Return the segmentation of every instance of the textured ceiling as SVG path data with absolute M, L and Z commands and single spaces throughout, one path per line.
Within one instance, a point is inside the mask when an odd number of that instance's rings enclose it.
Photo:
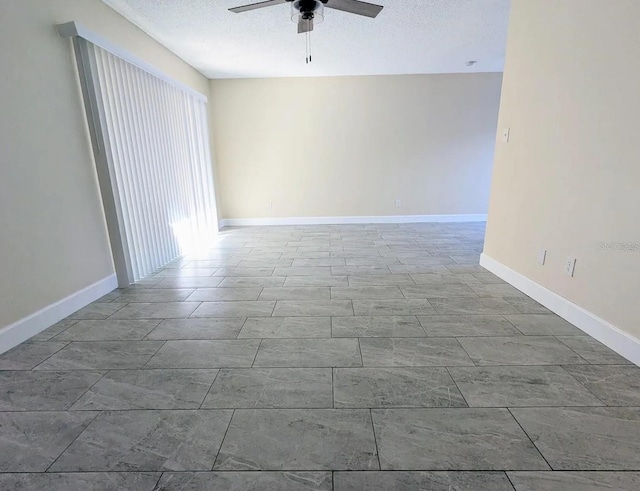
M 239 14 L 228 12 L 229 8 L 259 1 L 245 0 L 102 0 L 201 72 L 210 78 L 276 77 L 489 72 L 503 71 L 510 0 L 372 0 L 385 8 L 375 20 L 326 8 L 324 22 L 318 25 L 312 35 L 313 63 L 305 65 L 306 36 L 297 34 L 297 27 L 290 19 L 290 4 L 285 4 Z M 464 64 L 470 60 L 478 60 L 477 64 L 470 68 Z

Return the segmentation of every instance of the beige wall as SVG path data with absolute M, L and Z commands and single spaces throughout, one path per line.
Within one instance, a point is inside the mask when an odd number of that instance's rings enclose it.
M 640 112 L 640 47 L 638 25 L 640 2 L 636 0 L 513 0 L 499 127 L 511 127 L 511 143 L 497 145 L 485 253 L 493 258 L 635 336 L 640 338 L 640 246 L 634 251 L 602 250 L 600 243 L 640 243 L 640 140 L 638 135 Z M 563 272 L 563 263 L 566 256 L 577 257 L 575 277 L 571 278 Z M 539 248 L 548 248 L 547 265 L 536 264 L 536 253 Z
M 218 165 L 219 213 L 222 218 L 460 214 L 482 214 L 487 212 L 489 187 L 502 74 L 465 74 L 461 75 L 342 77 L 302 79 L 217 80 L 211 82 L 210 106 Z M 402 208 L 395 208 L 395 199 L 402 200 Z M 268 210 L 268 202 L 273 202 L 273 211 Z
M 75 66 L 70 41 L 57 36 L 55 24 L 75 20 L 204 94 L 208 92 L 208 80 L 98 0 L 0 0 L 0 195 L 0 328 L 24 317 L 111 274 L 113 269 Z

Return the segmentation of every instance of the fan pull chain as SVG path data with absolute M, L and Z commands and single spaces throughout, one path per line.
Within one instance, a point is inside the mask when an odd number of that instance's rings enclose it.
M 310 51 L 310 34 L 308 30 L 306 33 L 306 63 L 309 64 L 311 60 Z

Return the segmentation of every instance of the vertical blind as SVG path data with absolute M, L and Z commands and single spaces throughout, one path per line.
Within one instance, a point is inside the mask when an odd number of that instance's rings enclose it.
M 124 286 L 147 276 L 160 267 L 195 248 L 211 243 L 217 231 L 217 220 L 208 133 L 207 107 L 205 97 L 144 69 L 81 37 L 74 37 L 74 45 L 93 143 L 95 159 L 119 285 Z

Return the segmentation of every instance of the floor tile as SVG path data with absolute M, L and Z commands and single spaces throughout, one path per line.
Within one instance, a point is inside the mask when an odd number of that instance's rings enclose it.
M 633 365 L 574 365 L 564 367 L 570 374 L 607 405 L 612 406 L 640 406 L 640 368 Z
M 505 336 L 520 335 L 520 332 L 511 325 L 503 316 L 495 315 L 435 315 L 433 316 L 419 316 L 418 319 L 428 336 L 433 337 L 456 337 L 479 336 Z
M 44 472 L 79 434 L 83 431 L 97 414 L 92 412 L 12 412 L 0 413 L 0 472 Z
M 261 344 L 253 366 L 258 367 L 349 367 L 362 366 L 359 346 L 357 339 L 264 339 Z
M 640 369 L 479 265 L 485 223 L 364 224 L 237 227 L 223 229 L 215 246 L 170 262 L 155 275 L 111 292 L 0 357 L 0 489 L 103 490 L 336 490 L 514 491 L 506 472 L 518 490 L 639 489 Z
M 503 283 L 494 283 L 486 284 L 482 283 L 478 284 L 470 284 L 470 288 L 480 297 L 526 297 L 526 295 L 519 290 L 509 284 Z
M 46 341 L 48 342 L 28 343 L 24 343 L 0 355 L 0 370 L 30 370 L 44 361 L 65 347 L 68 343 L 64 342 Z
M 418 273 L 410 275 L 416 285 L 423 286 L 435 286 L 449 284 L 456 284 L 467 285 L 479 282 L 476 278 L 469 274 L 453 274 L 448 272 L 446 273 L 426 273 L 422 274 Z
M 487 284 L 501 284 L 506 283 L 502 279 L 492 273 L 485 272 L 487 273 L 473 273 L 472 275 L 482 283 Z
M 332 337 L 424 337 L 425 333 L 420 324 L 415 316 L 388 316 L 366 317 L 357 316 L 359 317 L 334 317 L 331 319 L 332 325 Z
M 451 298 L 434 298 L 429 300 L 438 314 L 455 315 L 462 315 L 469 314 L 473 315 L 490 314 L 514 314 L 518 312 L 513 306 L 501 298 L 466 298 L 455 297 Z
M 149 289 L 145 290 L 141 289 L 136 289 L 123 294 L 118 297 L 117 302 L 124 303 L 131 303 L 180 302 L 184 301 L 193 293 L 194 289 L 175 289 L 163 288 L 161 289 Z
M 335 408 L 409 407 L 467 407 L 465 401 L 445 368 L 401 367 L 391 368 L 334 368 Z
M 526 314 L 552 314 L 549 310 L 534 300 L 528 297 L 524 296 L 503 296 L 504 300 L 506 301 L 514 307 L 521 313 Z
M 365 470 L 378 469 L 378 460 L 370 414 L 369 410 L 289 409 L 252 410 L 240 409 L 235 412 L 213 470 Z
M 364 266 L 335 266 L 330 268 L 332 275 L 341 276 L 349 276 L 372 275 L 385 275 L 391 273 L 390 266 L 385 265 L 379 266 L 374 265 Z M 397 267 L 401 265 L 396 265 Z
M 389 265 L 388 267 L 391 272 L 395 274 L 412 274 L 439 273 L 446 272 L 447 270 L 446 265 L 435 264 L 433 265 Z
M 52 340 L 52 338 L 64 331 L 75 324 L 80 321 L 69 319 L 65 319 L 58 322 L 57 323 L 32 337 L 29 340 L 25 341 L 29 343 L 42 342 Z
M 200 304 L 199 302 L 165 302 L 163 303 L 138 303 L 128 304 L 113 315 L 110 319 L 155 319 L 178 318 L 188 318 Z
M 331 317 L 263 317 L 261 318 L 248 318 L 238 336 L 239 339 L 244 338 L 331 338 Z
M 389 366 L 458 366 L 473 365 L 472 361 L 456 339 L 448 338 L 363 338 L 359 340 L 364 367 Z
M 557 339 L 570 348 L 587 361 L 592 364 L 632 364 L 629 361 L 593 338 L 589 336 L 558 336 Z
M 160 320 L 83 320 L 78 322 L 54 338 L 57 341 L 109 341 L 132 340 L 141 340 L 154 328 L 159 324 Z
M 380 275 L 348 275 L 348 286 L 353 287 L 378 286 L 408 286 L 415 285 L 415 283 L 411 277 L 407 274 L 384 274 Z
M 282 287 L 285 281 L 285 277 L 279 276 L 267 276 L 263 277 L 225 277 L 217 287 L 224 288 L 238 288 L 269 287 Z
M 353 309 L 351 300 L 309 300 L 307 301 L 278 301 L 273 312 L 273 316 L 286 316 L 293 317 L 316 316 L 344 316 L 353 315 Z
M 346 276 L 321 276 L 288 276 L 284 282 L 284 287 L 288 288 L 309 287 L 344 287 L 348 286 L 348 280 Z
M 331 296 L 329 287 L 300 287 L 268 288 L 264 288 L 260 296 L 260 300 L 330 300 Z
M 187 301 L 209 302 L 220 301 L 257 300 L 262 290 L 260 287 L 255 287 L 251 288 L 200 288 L 194 291 L 187 299 Z
M 564 345 L 553 336 L 513 336 L 511 337 L 462 337 L 458 339 L 466 351 L 476 364 L 481 366 L 492 365 L 554 365 L 587 363 L 586 361 Z
M 66 319 L 72 320 L 100 320 L 105 319 L 122 309 L 127 304 L 123 303 L 99 303 L 95 302 L 75 312 Z
M 474 409 L 459 408 L 455 409 L 373 409 L 372 414 L 382 470 L 418 470 L 422 469 L 441 470 L 547 470 L 547 465 L 527 436 L 506 409 Z
M 396 298 L 401 299 L 405 298 L 397 286 L 366 286 L 362 287 L 335 287 L 331 288 L 331 299 L 346 299 L 350 300 L 359 299 L 392 299 Z
M 92 370 L 115 369 L 131 369 L 142 368 L 145 364 L 162 345 L 163 341 L 106 341 L 102 342 L 73 342 L 36 367 L 36 370 L 52 370 L 56 371 L 67 370 Z
M 193 312 L 192 317 L 246 317 L 271 316 L 275 305 L 275 301 L 236 301 L 232 302 L 204 302 Z
M 404 491 L 514 491 L 504 472 L 453 472 L 439 471 L 435 472 L 405 471 L 365 471 L 363 472 L 334 472 L 334 491 L 379 491 L 383 490 Z
M 429 301 L 425 299 L 392 299 L 390 300 L 353 300 L 353 307 L 355 315 L 360 316 L 382 316 L 389 315 L 393 316 L 412 315 L 428 315 L 436 313 Z
M 197 473 L 164 473 L 158 484 L 156 491 L 287 491 L 332 491 L 332 477 L 330 472 L 201 472 Z
M 224 278 L 218 277 L 177 277 L 175 278 L 164 278 L 159 282 L 152 286 L 153 289 L 162 289 L 167 288 L 176 289 L 215 288 L 222 282 Z
M 485 273 L 488 271 L 481 266 L 476 264 L 447 264 L 446 267 L 448 271 L 454 274 L 469 273 Z
M 194 318 L 190 319 L 172 319 L 164 320 L 153 330 L 147 335 L 146 339 L 151 340 L 178 340 L 235 339 L 240 331 L 246 319 L 242 318 Z
M 584 332 L 579 329 L 555 314 L 521 314 L 519 315 L 508 315 L 504 317 L 521 332 L 525 335 L 584 335 Z
M 184 471 L 210 470 L 216 457 L 232 414 L 231 410 L 183 411 L 154 411 L 113 411 L 101 412 L 96 418 L 59 458 L 51 468 L 51 472 L 98 471 L 159 471 L 163 470 Z M 83 411 L 74 414 L 85 414 Z
M 253 368 L 251 369 L 227 369 L 221 370 L 203 404 L 204 408 L 333 408 L 332 379 L 331 368 Z
M 508 476 L 517 491 L 635 491 L 640 488 L 640 473 L 636 472 L 578 472 L 556 471 L 554 472 L 508 472 Z
M 208 277 L 212 276 L 215 272 L 220 270 L 217 268 L 181 268 L 177 269 L 173 268 L 168 268 L 159 271 L 155 276 L 156 278 L 173 277 Z M 220 276 L 225 276 L 223 275 L 217 275 Z
M 477 297 L 478 295 L 470 288 L 466 284 L 446 283 L 441 284 L 423 285 L 400 287 L 405 298 L 439 298 L 462 297 Z
M 293 259 L 292 266 L 295 267 L 320 267 L 341 266 L 345 266 L 345 259 L 341 258 L 332 258 L 299 258 Z
M 640 454 L 637 449 L 640 438 L 640 408 L 576 408 L 522 408 L 510 409 L 513 415 L 524 429 L 554 470 L 640 470 Z
M 602 406 L 603 402 L 575 380 L 571 375 L 561 367 L 553 366 L 548 367 L 542 366 L 501 366 L 497 367 L 453 367 L 449 370 L 458 387 L 471 407 L 566 406 Z
M 0 474 L 0 490 L 23 490 L 34 489 L 50 491 L 105 491 L 122 490 L 153 491 L 162 473 L 138 473 L 126 472 L 120 473 L 110 472 L 108 473 L 32 473 L 10 474 Z
M 0 411 L 60 411 L 68 409 L 86 391 L 101 378 L 104 372 L 91 371 L 53 372 L 21 371 L 0 371 Z
M 157 353 L 150 359 L 145 368 L 214 368 L 237 367 L 251 367 L 261 341 L 250 339 L 248 340 L 189 340 L 167 341 Z
M 289 267 L 287 268 L 276 268 L 274 272 L 274 276 L 322 276 L 322 275 L 326 276 L 331 275 L 331 267 Z
M 109 372 L 103 377 L 73 405 L 72 410 L 118 410 L 141 409 L 198 409 L 217 374 L 218 370 L 180 370 L 165 369 L 161 370 L 115 370 Z

